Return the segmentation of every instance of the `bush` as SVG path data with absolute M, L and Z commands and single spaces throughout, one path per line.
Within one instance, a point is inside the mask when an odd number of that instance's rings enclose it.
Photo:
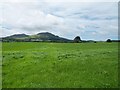
M 107 39 L 107 42 L 112 42 L 112 40 L 111 39 Z

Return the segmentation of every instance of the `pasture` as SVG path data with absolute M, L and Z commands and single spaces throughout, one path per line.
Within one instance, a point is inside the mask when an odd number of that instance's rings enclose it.
M 58 43 L 28 42 L 11 42 L 7 43 L 2 43 L 2 73 L 2 84 L 3 88 L 113 88 L 118 87 L 118 43 L 113 42 L 111 43 L 104 42 L 90 43 Z

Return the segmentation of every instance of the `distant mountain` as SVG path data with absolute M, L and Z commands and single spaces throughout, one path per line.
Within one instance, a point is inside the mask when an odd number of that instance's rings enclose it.
M 29 37 L 29 35 L 23 34 L 16 34 L 6 37 L 9 38 L 15 38 L 13 39 L 18 38 L 24 38 Z
M 42 32 L 44 33 L 40 33 L 33 35 L 20 34 L 16 34 L 6 37 L 2 38 L 1 40 L 4 42 L 41 42 L 39 41 L 48 42 L 69 42 L 73 41 L 71 40 L 57 36 L 51 33 L 47 32 Z

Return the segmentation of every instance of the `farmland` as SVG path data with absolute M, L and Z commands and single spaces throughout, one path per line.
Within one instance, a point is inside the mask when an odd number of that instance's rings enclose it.
M 111 88 L 118 87 L 118 43 L 114 42 L 110 43 L 105 42 L 89 43 L 57 43 L 27 42 L 13 42 L 5 43 L 6 42 L 2 43 L 2 65 L 3 63 L 2 72 L 2 84 L 3 88 Z

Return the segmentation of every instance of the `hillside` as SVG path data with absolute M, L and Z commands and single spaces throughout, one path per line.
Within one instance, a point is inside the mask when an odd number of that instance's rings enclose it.
M 40 33 L 33 35 L 20 34 L 16 34 L 6 37 L 2 38 L 2 41 L 5 42 L 16 42 L 14 41 L 19 42 L 38 42 L 42 41 L 45 42 L 43 41 L 47 42 L 45 41 L 50 42 L 69 42 L 73 40 L 71 40 L 57 36 L 51 33 L 47 32 L 42 32 L 44 33 Z

